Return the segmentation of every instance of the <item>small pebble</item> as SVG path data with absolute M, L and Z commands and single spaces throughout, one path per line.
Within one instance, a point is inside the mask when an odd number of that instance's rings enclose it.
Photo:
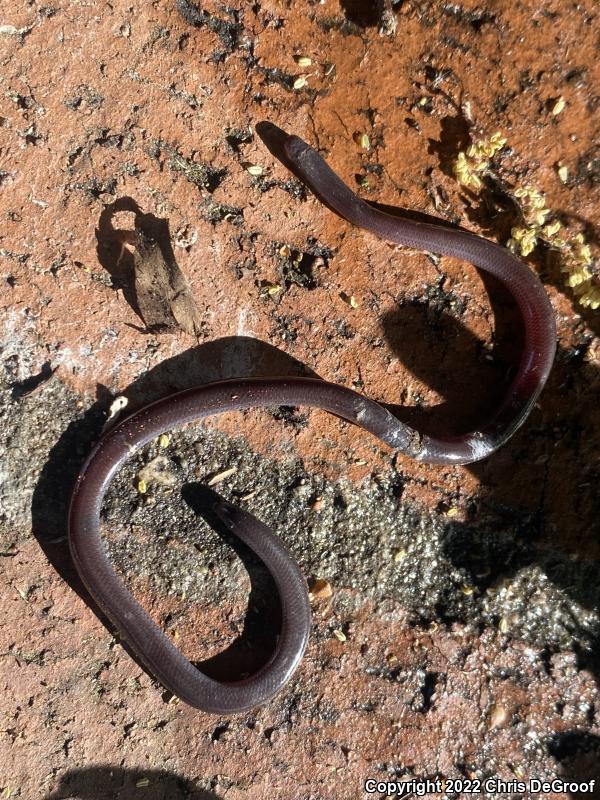
M 559 179 L 563 184 L 567 184 L 569 174 L 567 166 L 559 163 L 557 168 L 557 172 Z
M 492 730 L 492 729 L 505 726 L 508 721 L 509 721 L 510 717 L 508 710 L 503 706 L 498 704 L 494 704 L 490 711 L 488 719 L 488 729 Z
M 316 579 L 312 585 L 309 594 L 312 599 L 325 599 L 331 597 L 333 593 L 332 585 L 325 579 Z

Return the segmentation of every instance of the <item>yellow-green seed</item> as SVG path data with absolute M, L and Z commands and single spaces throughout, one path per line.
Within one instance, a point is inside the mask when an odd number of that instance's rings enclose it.
M 301 75 L 296 78 L 293 84 L 294 91 L 295 90 L 299 90 L 303 88 L 307 85 L 308 80 L 306 76 L 305 75 Z
M 545 224 L 547 215 L 550 213 L 549 209 L 545 208 L 536 212 L 533 218 L 535 223 L 539 228 Z
M 308 67 L 312 65 L 312 61 L 310 57 L 298 55 L 294 57 L 295 62 L 302 68 Z
M 544 227 L 544 234 L 549 237 L 553 237 L 559 231 L 561 227 L 561 223 L 558 220 Z
M 164 449 L 165 448 L 169 445 L 170 441 L 170 436 L 166 434 L 162 434 L 159 438 L 159 446 Z
M 552 113 L 554 117 L 558 115 L 565 109 L 566 102 L 561 95 L 555 103 L 552 108 Z
M 354 142 L 361 148 L 366 150 L 370 150 L 370 141 L 369 137 L 366 133 L 356 132 L 353 137 Z
M 352 308 L 355 309 L 358 307 L 358 303 L 356 299 L 353 295 L 349 295 L 344 292 L 340 292 L 340 298 Z

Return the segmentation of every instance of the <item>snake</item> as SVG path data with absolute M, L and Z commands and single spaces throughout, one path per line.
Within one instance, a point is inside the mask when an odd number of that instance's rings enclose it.
M 460 435 L 431 436 L 400 421 L 383 404 L 349 388 L 313 377 L 239 378 L 208 383 L 170 394 L 129 415 L 101 436 L 79 472 L 71 498 L 68 523 L 69 548 L 79 576 L 93 599 L 119 632 L 136 658 L 163 686 L 186 703 L 210 714 L 237 714 L 268 702 L 286 685 L 302 660 L 311 629 L 311 610 L 306 581 L 287 546 L 267 525 L 245 510 L 221 498 L 206 501 L 217 520 L 255 552 L 274 579 L 281 605 L 281 625 L 275 647 L 267 662 L 253 674 L 234 681 L 220 681 L 205 674 L 189 661 L 135 599 L 111 565 L 100 532 L 100 516 L 104 497 L 116 471 L 135 451 L 167 430 L 222 413 L 261 407 L 293 406 L 322 409 L 369 432 L 396 452 L 429 464 L 465 465 L 488 457 L 509 440 L 526 419 L 545 384 L 552 366 L 556 345 L 556 319 L 546 291 L 537 275 L 510 251 L 476 234 L 441 223 L 417 221 L 399 212 L 391 214 L 361 199 L 348 187 L 315 149 L 295 135 L 284 134 L 281 159 L 324 205 L 351 224 L 393 244 L 463 260 L 496 277 L 513 296 L 523 321 L 523 344 L 518 365 L 494 412 L 476 429 Z

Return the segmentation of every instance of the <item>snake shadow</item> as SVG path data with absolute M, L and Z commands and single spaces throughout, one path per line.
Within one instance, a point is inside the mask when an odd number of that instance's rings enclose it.
M 385 339 L 398 360 L 441 398 L 436 406 L 428 405 L 418 392 L 411 405 L 386 404 L 398 419 L 429 435 L 460 434 L 479 427 L 498 404 L 498 398 L 510 377 L 521 351 L 523 330 L 519 316 L 507 291 L 491 276 L 481 276 L 489 294 L 494 322 L 494 349 L 490 349 L 465 326 L 460 317 L 466 310 L 465 300 L 443 286 L 445 277 L 441 277 L 418 296 L 399 296 L 393 311 L 384 314 L 380 322 Z
M 79 471 L 92 447 L 101 435 L 112 396 L 106 387 L 98 385 L 95 403 L 81 416 L 70 423 L 51 451 L 34 489 L 31 508 L 33 533 L 50 563 L 60 576 L 88 605 L 111 634 L 115 632 L 114 627 L 98 607 L 82 583 L 70 557 L 67 538 L 69 500 Z M 250 337 L 225 337 L 195 347 L 160 364 L 131 384 L 123 394 L 128 398 L 128 410 L 133 411 L 167 394 L 214 381 L 239 377 L 290 376 L 316 376 L 305 365 L 272 346 Z M 216 679 L 234 680 L 257 669 L 269 659 L 278 633 L 280 619 L 278 605 L 272 601 L 277 593 L 262 564 L 233 537 L 209 513 L 215 495 L 208 489 L 191 484 L 183 488 L 184 501 L 197 513 L 203 515 L 219 535 L 232 545 L 241 558 L 249 574 L 251 586 L 250 602 L 242 633 L 226 650 L 197 666 Z M 145 672 L 145 667 L 123 642 L 128 653 Z M 257 622 L 259 610 L 262 615 L 260 626 Z
M 211 527 L 236 554 L 242 562 L 249 576 L 251 585 L 242 632 L 226 649 L 201 662 L 193 662 L 198 669 L 208 676 L 220 681 L 233 681 L 257 671 L 267 663 L 275 648 L 282 621 L 280 601 L 275 581 L 264 564 L 251 549 L 229 531 L 212 511 L 211 507 L 221 499 L 218 493 L 199 483 L 185 484 L 182 490 L 183 499 L 196 514 L 203 517 Z
M 566 780 L 579 781 L 600 780 L 600 737 L 575 730 L 555 734 L 547 739 L 546 745 L 550 753 L 561 764 L 562 770 L 562 778 Z M 580 792 L 578 796 L 585 796 Z
M 341 0 L 340 5 L 347 20 L 360 28 L 365 29 L 377 27 L 379 25 L 382 0 Z
M 44 795 L 43 800 L 120 800 L 179 800 L 220 800 L 218 795 L 211 791 L 199 788 L 189 780 L 170 771 L 153 769 L 143 770 L 133 770 L 111 765 L 102 766 L 98 765 L 79 769 L 70 769 L 61 775 L 57 786 L 48 794 Z

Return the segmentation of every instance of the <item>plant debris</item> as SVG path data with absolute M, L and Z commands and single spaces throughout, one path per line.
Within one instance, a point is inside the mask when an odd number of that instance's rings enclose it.
M 540 242 L 560 253 L 561 259 L 560 270 L 566 274 L 565 284 L 572 288 L 579 304 L 596 311 L 600 306 L 600 280 L 594 268 L 590 245 L 582 232 L 565 238 L 561 231 L 561 223 L 556 219 L 549 223 L 547 219 L 553 215 L 540 191 L 530 186 L 509 187 L 502 184 L 503 190 L 513 201 L 524 223 L 513 227 L 507 245 L 512 251 L 524 256 L 530 255 Z M 482 177 L 487 174 L 495 178 L 491 164 L 493 157 L 506 146 L 507 140 L 498 131 L 488 139 L 473 143 L 466 151 L 459 152 L 453 167 L 454 174 L 459 183 L 478 192 L 483 188 Z M 557 172 L 562 183 L 566 184 L 568 180 L 568 168 L 559 162 Z M 552 113 L 556 116 L 564 109 L 565 101 L 561 96 L 553 106 Z
M 211 477 L 207 484 L 209 488 L 222 482 L 237 472 L 237 468 L 235 466 L 224 470 L 218 473 Z
M 192 336 L 199 337 L 202 330 L 201 317 L 188 283 L 172 255 L 164 253 L 159 244 L 146 233 L 136 226 L 134 242 L 133 259 L 136 297 L 141 317 L 149 330 L 172 329 L 178 328 Z

